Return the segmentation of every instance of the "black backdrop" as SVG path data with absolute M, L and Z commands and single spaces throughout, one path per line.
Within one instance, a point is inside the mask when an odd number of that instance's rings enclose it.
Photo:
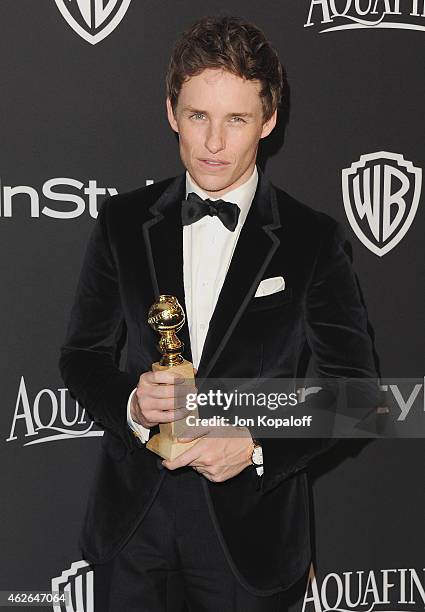
M 423 397 L 424 352 L 423 249 L 424 217 L 422 196 L 410 228 L 393 249 L 381 256 L 371 251 L 355 233 L 345 212 L 341 172 L 368 153 L 382 169 L 390 152 L 399 156 L 391 162 L 413 183 L 405 198 L 407 207 L 414 207 L 413 178 L 399 162 L 403 158 L 420 170 L 424 165 L 425 18 L 421 1 L 332 2 L 303 0 L 229 1 L 132 0 L 120 24 L 96 45 L 84 40 L 64 18 L 54 0 L 3 0 L 0 9 L 0 163 L 0 239 L 2 348 L 0 438 L 2 508 L 0 530 L 1 569 L 0 589 L 50 589 L 52 579 L 81 559 L 76 541 L 101 439 L 89 421 L 80 407 L 73 422 L 76 407 L 60 379 L 57 362 L 86 242 L 103 195 L 84 192 L 88 187 L 125 191 L 181 172 L 176 143 L 165 117 L 164 75 L 172 45 L 178 33 L 200 15 L 224 13 L 248 18 L 263 28 L 276 46 L 288 73 L 288 87 L 280 129 L 262 151 L 266 172 L 273 182 L 306 203 L 332 215 L 344 225 L 374 329 L 383 377 L 418 379 Z M 423 508 L 425 497 L 423 481 L 424 440 L 398 439 L 365 443 L 347 441 L 345 449 L 322 458 L 310 470 L 316 505 L 316 571 L 320 583 L 328 574 L 361 571 L 382 576 L 384 568 L 399 568 L 391 577 L 394 583 L 402 568 L 414 568 L 423 585 Z M 424 610 L 425 604 L 417 587 L 415 596 L 407 606 L 395 588 L 378 610 Z M 312 602 L 302 602 L 302 593 L 293 610 L 319 611 Z M 76 1 L 64 0 L 75 16 L 81 20 Z M 49 189 L 58 192 L 67 195 L 49 196 Z

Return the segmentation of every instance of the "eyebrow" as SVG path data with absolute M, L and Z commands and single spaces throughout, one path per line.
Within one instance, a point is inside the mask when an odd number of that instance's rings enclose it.
M 208 115 L 207 111 L 188 106 L 183 108 L 183 111 L 194 113 L 198 113 Z M 231 112 L 233 113 L 229 113 L 226 115 L 230 117 L 233 116 L 246 117 L 250 118 L 253 117 L 253 113 L 243 112 Z

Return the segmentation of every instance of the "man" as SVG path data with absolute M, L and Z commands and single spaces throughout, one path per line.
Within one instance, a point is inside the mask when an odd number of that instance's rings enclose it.
M 169 371 L 151 373 L 151 364 L 158 360 L 157 335 L 147 324 L 148 309 L 162 293 L 176 296 L 186 311 L 188 323 L 179 334 L 185 345 L 184 354 L 202 378 L 291 378 L 305 376 L 307 355 L 310 351 L 319 377 L 376 377 L 366 315 L 338 225 L 333 219 L 306 206 L 271 185 L 255 164 L 259 142 L 274 129 L 282 88 L 282 69 L 275 51 L 255 25 L 230 18 L 206 18 L 193 25 L 175 45 L 167 76 L 167 112 L 171 127 L 177 134 L 185 175 L 125 194 L 117 195 L 104 202 L 88 246 L 60 364 L 65 383 L 104 431 L 102 451 L 80 541 L 84 557 L 94 565 L 96 610 L 153 611 L 178 610 L 177 585 L 189 610 L 255 611 L 284 610 L 284 591 L 303 576 L 311 559 L 306 468 L 310 460 L 334 443 L 330 438 L 253 440 L 248 428 L 239 430 L 243 435 L 217 437 L 216 432 L 201 431 L 197 443 L 173 461 L 163 462 L 143 445 L 159 424 L 184 417 L 180 380 Z M 127 359 L 124 370 L 118 368 L 120 348 L 127 339 Z

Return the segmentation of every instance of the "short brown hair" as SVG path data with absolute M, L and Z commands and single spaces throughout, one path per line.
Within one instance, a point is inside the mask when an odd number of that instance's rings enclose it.
M 283 69 L 276 51 L 260 29 L 251 23 L 232 17 L 204 17 L 185 31 L 176 43 L 170 61 L 166 78 L 167 94 L 170 99 L 172 107 L 176 108 L 179 94 L 184 81 L 201 73 L 205 68 L 222 69 L 248 80 L 258 80 L 261 84 L 260 96 L 262 101 L 264 118 L 268 120 L 280 104 L 283 86 Z

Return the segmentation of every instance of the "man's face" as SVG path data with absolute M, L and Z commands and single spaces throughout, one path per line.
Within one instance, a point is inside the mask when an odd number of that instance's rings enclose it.
M 181 159 L 188 172 L 198 185 L 212 197 L 219 197 L 242 184 L 249 178 L 253 171 L 256 159 L 259 141 L 271 132 L 276 122 L 276 111 L 267 122 L 264 121 L 259 82 L 245 80 L 226 71 L 214 69 L 206 69 L 200 74 L 190 78 L 183 84 L 174 113 L 168 98 L 167 103 L 168 119 L 173 130 L 178 133 Z

